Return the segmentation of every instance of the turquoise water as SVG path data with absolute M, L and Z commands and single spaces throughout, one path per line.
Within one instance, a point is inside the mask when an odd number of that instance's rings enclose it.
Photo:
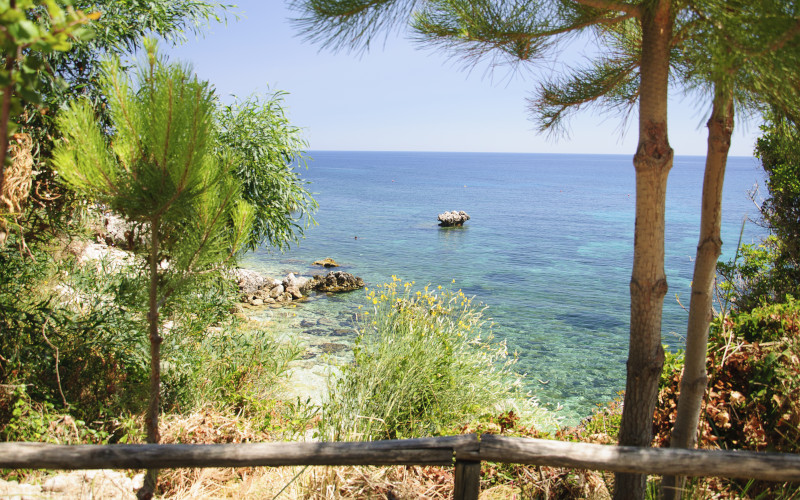
M 630 274 L 632 258 L 634 215 L 634 172 L 629 155 L 577 155 L 371 152 L 313 152 L 308 171 L 303 171 L 320 206 L 316 222 L 299 245 L 283 255 L 264 250 L 249 255 L 244 265 L 277 275 L 289 272 L 320 273 L 310 265 L 315 260 L 331 256 L 346 270 L 374 284 L 390 281 L 393 274 L 419 284 L 450 285 L 488 305 L 495 333 L 519 354 L 518 370 L 527 374 L 527 386 L 544 404 L 563 407 L 560 414 L 569 422 L 589 413 L 594 405 L 608 400 L 624 387 L 628 340 Z M 686 326 L 686 313 L 675 300 L 676 293 L 687 307 L 697 239 L 704 157 L 677 157 L 668 183 L 666 267 L 670 288 L 664 307 L 663 341 L 672 348 L 680 347 Z M 309 358 L 326 350 L 320 346 L 347 344 L 353 337 L 346 329 L 355 307 L 364 301 L 362 291 L 330 298 L 319 296 L 273 318 L 309 345 Z M 754 158 L 731 158 L 728 165 L 723 205 L 723 252 L 728 258 L 734 254 L 743 218 L 757 212 L 747 193 L 763 177 Z M 436 215 L 449 210 L 464 210 L 472 217 L 463 228 L 439 228 Z M 746 225 L 744 241 L 756 240 L 764 231 L 753 224 Z M 313 320 L 325 324 L 310 327 Z

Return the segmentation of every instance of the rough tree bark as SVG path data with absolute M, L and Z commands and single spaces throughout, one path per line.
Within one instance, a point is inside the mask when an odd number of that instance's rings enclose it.
M 716 87 L 711 116 L 708 121 L 708 147 L 703 186 L 700 231 L 692 283 L 684 367 L 681 379 L 676 421 L 672 430 L 670 446 L 674 448 L 694 448 L 697 443 L 697 434 L 703 397 L 707 386 L 707 355 L 708 331 L 712 317 L 712 291 L 717 261 L 721 253 L 722 242 L 720 234 L 722 193 L 724 177 L 734 123 L 733 92 Z M 666 476 L 662 483 L 662 495 L 664 499 L 680 499 L 685 477 Z
M 163 340 L 159 333 L 158 293 L 159 285 L 158 260 L 160 240 L 160 216 L 151 217 L 151 244 L 149 260 L 150 279 L 148 317 L 151 361 L 150 384 L 150 396 L 145 421 L 146 425 L 147 443 L 158 444 L 160 440 L 159 428 L 160 390 L 160 347 Z M 147 469 L 143 486 L 137 493 L 137 497 L 141 500 L 150 500 L 154 495 L 157 482 L 158 469 Z
M 619 438 L 619 445 L 649 447 L 652 440 L 652 422 L 657 396 L 658 384 L 664 360 L 664 354 L 661 342 L 661 326 L 663 302 L 668 287 L 664 267 L 664 239 L 666 190 L 668 174 L 672 166 L 673 154 L 667 135 L 667 105 L 670 47 L 673 25 L 672 1 L 660 0 L 642 4 L 641 20 L 642 30 L 642 48 L 640 74 L 639 144 L 633 161 L 636 174 L 636 193 L 634 259 L 630 285 L 631 309 L 629 351 L 623 413 Z M 639 499 L 644 497 L 646 476 L 639 474 L 618 473 L 615 479 L 615 499 Z

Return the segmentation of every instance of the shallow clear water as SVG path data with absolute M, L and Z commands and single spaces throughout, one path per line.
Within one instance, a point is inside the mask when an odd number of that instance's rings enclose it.
M 418 284 L 449 285 L 488 305 L 495 333 L 519 354 L 518 370 L 527 373 L 527 386 L 544 404 L 564 406 L 561 415 L 569 422 L 588 414 L 594 405 L 608 400 L 624 387 L 628 340 L 630 271 L 632 259 L 634 215 L 634 173 L 630 156 L 379 152 L 314 152 L 308 171 L 303 171 L 320 206 L 317 223 L 302 242 L 284 255 L 265 250 L 248 255 L 244 265 L 278 276 L 291 272 L 307 274 L 323 272 L 310 266 L 314 260 L 331 256 L 346 270 L 374 284 L 390 281 L 393 274 Z M 668 183 L 666 267 L 670 288 L 664 305 L 663 340 L 672 348 L 680 347 L 686 326 L 686 313 L 675 300 L 676 293 L 687 306 L 697 240 L 704 157 L 677 157 Z M 362 291 L 332 297 L 319 296 L 290 310 L 264 310 L 263 315 L 309 346 L 309 356 L 323 353 L 323 344 L 349 344 L 354 333 L 346 327 L 356 305 L 364 302 Z M 723 258 L 733 256 L 744 216 L 757 212 L 746 193 L 763 177 L 754 158 L 729 159 L 723 205 Z M 463 228 L 439 228 L 436 215 L 449 210 L 464 210 L 472 217 Z M 764 231 L 750 223 L 745 227 L 744 242 L 756 240 Z M 319 357 L 304 362 L 322 376 Z M 318 389 L 319 378 L 306 383 Z M 332 361 L 343 359 L 339 350 Z

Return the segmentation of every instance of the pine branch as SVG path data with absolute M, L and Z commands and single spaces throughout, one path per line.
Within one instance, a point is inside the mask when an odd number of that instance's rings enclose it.
M 641 17 L 641 6 L 612 0 L 573 0 L 577 3 L 589 7 L 610 11 L 624 12 L 627 16 L 634 17 Z
M 406 24 L 417 7 L 421 0 L 294 0 L 290 5 L 291 9 L 301 13 L 301 17 L 291 20 L 305 35 L 307 40 L 336 51 L 343 49 L 358 51 L 368 50 L 374 38 L 381 32 L 388 34 L 394 29 Z
M 573 74 L 559 81 L 553 81 L 540 85 L 538 98 L 528 100 L 534 115 L 539 122 L 541 131 L 557 132 L 566 112 L 579 110 L 582 106 L 603 100 L 612 107 L 632 106 L 638 98 L 638 85 L 637 78 L 638 60 L 632 59 L 626 61 L 607 60 L 601 61 L 592 68 L 576 70 Z

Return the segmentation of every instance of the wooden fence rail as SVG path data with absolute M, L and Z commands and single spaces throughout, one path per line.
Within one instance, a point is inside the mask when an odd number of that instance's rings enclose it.
M 0 443 L 0 468 L 38 468 L 61 469 L 217 467 L 324 465 L 455 465 L 455 499 L 477 499 L 481 461 L 513 463 L 663 475 L 709 476 L 795 482 L 800 481 L 800 455 L 741 451 L 701 450 L 681 450 L 662 448 L 641 448 L 486 435 L 471 435 L 367 442 L 266 443 L 203 445 L 60 445 L 34 443 Z

